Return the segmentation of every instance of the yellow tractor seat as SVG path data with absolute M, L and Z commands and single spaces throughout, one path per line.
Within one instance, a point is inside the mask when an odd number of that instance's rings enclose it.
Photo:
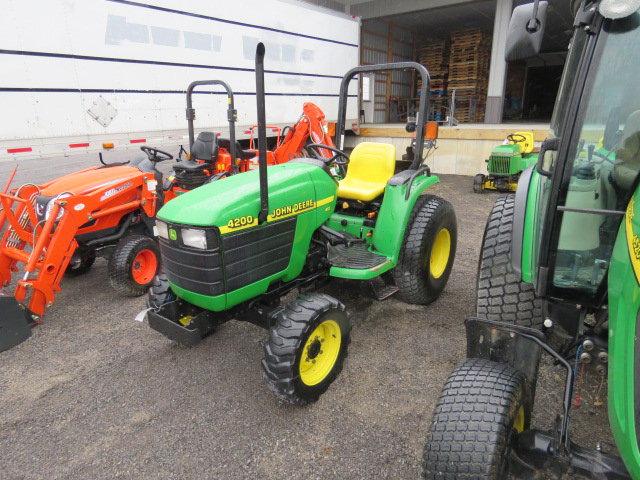
M 351 154 L 345 178 L 338 183 L 338 198 L 357 200 L 364 202 L 369 202 L 383 194 L 386 184 L 395 173 L 396 153 L 396 147 L 392 144 L 368 142 L 358 143 Z

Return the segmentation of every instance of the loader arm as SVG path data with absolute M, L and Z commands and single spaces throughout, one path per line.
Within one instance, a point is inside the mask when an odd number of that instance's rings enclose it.
M 300 156 L 304 147 L 308 142 L 316 144 L 321 144 L 330 146 L 334 146 L 331 136 L 328 133 L 328 125 L 323 111 L 315 104 L 311 102 L 306 102 L 303 106 L 303 114 L 295 125 L 289 129 L 282 143 L 274 150 L 274 154 L 277 164 L 283 163 Z M 325 149 L 320 149 L 320 154 L 326 158 L 331 158 L 334 154 Z

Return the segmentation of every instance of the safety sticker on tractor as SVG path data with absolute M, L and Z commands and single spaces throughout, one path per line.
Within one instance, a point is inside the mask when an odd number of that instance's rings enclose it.
M 635 213 L 635 200 L 633 197 L 627 207 L 625 218 L 625 222 L 627 243 L 632 266 L 638 283 L 640 283 L 640 238 L 635 233 L 633 228 Z

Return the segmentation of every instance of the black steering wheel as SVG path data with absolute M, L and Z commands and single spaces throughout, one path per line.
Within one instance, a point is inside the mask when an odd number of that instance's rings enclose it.
M 344 152 L 334 147 L 329 146 L 324 144 L 316 144 L 312 143 L 304 146 L 305 151 L 311 156 L 322 161 L 327 165 L 335 164 L 341 167 L 345 167 L 349 162 L 349 156 Z M 326 149 L 336 154 L 332 158 L 327 158 L 321 155 L 319 149 Z
M 509 134 L 506 139 L 514 144 L 521 142 L 526 142 L 527 138 L 523 135 L 519 134 Z
M 147 156 L 150 161 L 155 162 L 159 162 L 175 158 L 170 154 L 164 151 L 158 149 L 154 147 L 144 146 L 139 147 Z

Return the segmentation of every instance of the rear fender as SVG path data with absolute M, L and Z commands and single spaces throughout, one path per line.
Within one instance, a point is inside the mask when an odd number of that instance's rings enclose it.
M 639 424 L 637 415 L 640 411 L 640 386 L 638 382 L 640 371 L 640 339 L 637 334 L 640 324 L 640 251 L 637 246 L 640 242 L 640 193 L 637 189 L 627 208 L 624 220 L 621 224 L 614 247 L 608 275 L 609 326 L 608 409 L 610 425 L 620 454 L 632 478 L 640 478 L 640 452 L 638 442 Z
M 430 187 L 439 182 L 439 178 L 434 175 L 424 175 L 414 179 L 407 199 L 408 182 L 403 183 L 391 181 L 386 185 L 382 204 L 378 216 L 372 239 L 372 243 L 376 251 L 392 259 L 393 263 L 397 263 L 406 230 L 414 207 L 419 197 Z M 401 176 L 403 172 L 394 178 Z
M 539 226 L 537 221 L 538 217 L 536 209 L 538 202 L 540 175 L 531 167 L 523 171 L 519 179 L 515 197 L 515 201 L 513 221 L 511 259 L 514 272 L 520 277 L 521 281 L 528 283 L 533 283 L 535 266 L 535 250 L 536 230 Z

